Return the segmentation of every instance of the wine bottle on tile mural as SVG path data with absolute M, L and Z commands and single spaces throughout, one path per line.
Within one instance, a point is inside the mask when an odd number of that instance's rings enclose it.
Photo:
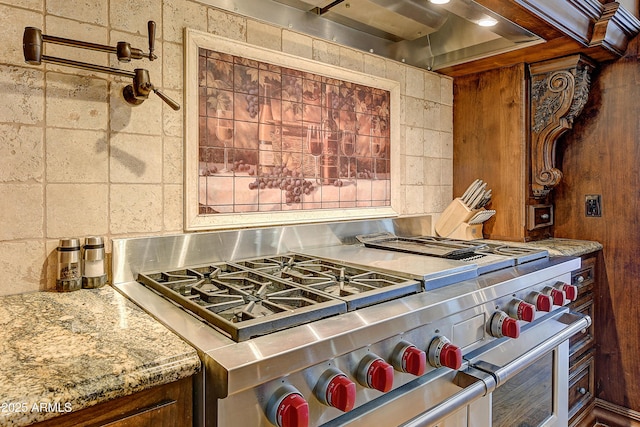
M 328 90 L 326 98 L 326 105 L 327 115 L 322 125 L 323 135 L 323 139 L 325 143 L 321 164 L 321 175 L 323 184 L 334 184 L 338 177 L 338 150 L 340 138 L 339 124 L 335 121 L 337 112 L 334 108 L 333 102 L 337 100 L 332 92 Z
M 259 116 L 259 128 L 258 132 L 259 146 L 259 170 L 260 174 L 266 174 L 270 173 L 274 165 L 273 141 L 274 127 L 274 121 L 271 103 L 271 98 L 270 85 L 266 84 L 265 83 L 263 92 L 262 103 Z

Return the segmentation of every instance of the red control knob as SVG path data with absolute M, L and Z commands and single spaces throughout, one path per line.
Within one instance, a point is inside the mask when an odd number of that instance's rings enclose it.
M 489 333 L 493 336 L 497 338 L 506 337 L 514 338 L 518 338 L 520 330 L 520 328 L 516 320 L 508 316 L 505 312 L 501 311 L 496 311 L 493 315 L 489 323 Z
M 553 288 L 546 288 L 542 291 L 551 297 L 553 302 L 553 305 L 559 306 L 563 306 L 564 305 L 566 301 L 565 299 L 565 295 L 564 291 Z
M 546 295 L 536 292 L 532 292 L 527 299 L 527 301 L 535 306 L 538 311 L 550 312 L 552 308 L 552 300 L 550 296 Z
M 513 299 L 510 303 L 507 310 L 508 314 L 514 319 L 529 322 L 533 321 L 535 317 L 535 306 L 519 299 Z
M 562 282 L 557 282 L 555 286 L 557 289 L 564 292 L 567 299 L 572 302 L 576 300 L 578 296 L 578 290 L 577 286 Z
M 429 363 L 436 368 L 444 366 L 456 370 L 460 369 L 462 362 L 462 353 L 460 348 L 450 343 L 450 342 L 445 336 L 438 336 L 431 341 L 428 350 Z
M 424 374 L 426 369 L 426 353 L 415 346 L 405 341 L 399 342 L 394 351 L 392 356 L 391 361 L 395 369 L 399 371 L 411 374 L 416 376 L 420 376 Z
M 504 319 L 502 326 L 502 335 L 507 337 L 514 338 L 518 338 L 520 330 L 519 326 L 515 320 L 511 318 Z
M 314 390 L 315 395 L 323 404 L 334 407 L 344 412 L 347 412 L 354 408 L 356 397 L 356 385 L 343 373 L 336 369 L 332 368 L 325 371 L 320 378 Z
M 369 353 L 361 360 L 357 373 L 357 379 L 363 386 L 384 392 L 388 392 L 392 388 L 394 375 L 393 366 L 384 361 L 382 358 L 371 353 Z
M 287 385 L 278 389 L 271 398 L 267 406 L 267 417 L 271 423 L 279 427 L 307 427 L 309 423 L 309 407 L 307 402 L 301 394 L 292 386 Z

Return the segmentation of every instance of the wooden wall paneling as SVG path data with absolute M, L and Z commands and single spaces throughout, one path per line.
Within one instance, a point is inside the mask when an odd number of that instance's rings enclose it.
M 596 344 L 596 397 L 631 410 L 640 411 L 640 364 L 637 357 L 640 352 L 640 267 L 638 260 L 640 249 L 640 179 L 638 171 L 640 160 L 640 127 L 637 122 L 640 115 L 640 63 L 637 56 L 639 42 L 637 38 L 632 41 L 625 57 L 615 62 L 603 65 L 594 75 L 589 99 L 582 115 L 575 121 L 573 130 L 564 135 L 560 143 L 558 160 L 565 176 L 555 191 L 556 213 L 555 236 L 600 241 L 604 246 L 598 268 L 600 275 L 595 293 L 595 308 L 598 321 L 595 325 Z M 602 194 L 602 217 L 585 217 L 585 195 Z
M 454 152 L 453 156 L 454 170 L 454 196 L 460 196 L 468 186 L 477 178 L 484 180 L 492 190 L 492 201 L 488 208 L 497 210 L 496 215 L 485 223 L 483 232 L 487 238 L 514 240 L 524 240 L 526 172 L 527 153 L 525 135 L 525 130 L 528 125 L 526 94 L 525 64 L 519 64 L 514 66 L 461 77 L 454 79 Z

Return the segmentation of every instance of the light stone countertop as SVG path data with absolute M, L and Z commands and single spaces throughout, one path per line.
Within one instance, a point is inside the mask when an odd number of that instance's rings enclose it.
M 0 297 L 0 426 L 22 426 L 54 417 L 70 411 L 76 411 L 112 399 L 191 376 L 200 370 L 200 361 L 196 351 L 176 335 L 109 286 L 91 290 L 85 289 L 70 293 L 38 292 Z
M 604 249 L 603 246 L 598 242 L 594 241 L 580 240 L 561 238 L 550 238 L 544 240 L 525 242 L 502 241 L 496 240 L 484 240 L 488 243 L 500 243 L 515 246 L 535 247 L 536 248 L 548 250 L 550 256 L 578 256 Z

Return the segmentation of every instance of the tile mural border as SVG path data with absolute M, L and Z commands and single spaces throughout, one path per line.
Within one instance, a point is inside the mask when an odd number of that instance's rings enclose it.
M 324 221 L 377 218 L 395 216 L 400 210 L 397 204 L 400 190 L 400 82 L 367 74 L 261 47 L 203 32 L 186 28 L 184 48 L 185 67 L 184 132 L 184 163 L 185 167 L 184 198 L 184 227 L 186 231 L 200 231 L 262 226 L 307 223 Z M 391 151 L 389 177 L 391 206 L 386 206 L 284 210 L 257 212 L 227 213 L 202 213 L 200 207 L 200 182 L 201 176 L 199 128 L 199 54 L 201 48 L 250 60 L 263 62 L 299 71 L 388 91 L 390 96 L 389 145 Z

